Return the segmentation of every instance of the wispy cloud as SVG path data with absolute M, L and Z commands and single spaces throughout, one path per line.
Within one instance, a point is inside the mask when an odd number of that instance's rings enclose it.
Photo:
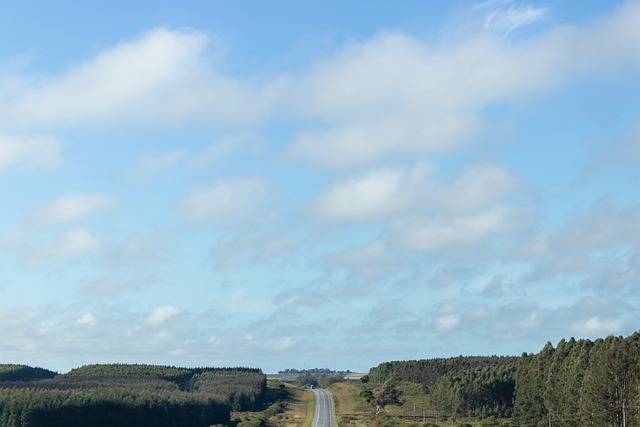
M 319 362 L 338 355 L 366 370 L 374 358 L 431 356 L 434 351 L 479 352 L 487 342 L 498 352 L 512 353 L 572 333 L 588 336 L 629 331 L 637 311 L 640 270 L 640 209 L 637 198 L 638 132 L 634 124 L 640 52 L 640 3 L 627 1 L 595 21 L 550 27 L 552 10 L 535 3 L 491 0 L 473 9 L 473 28 L 453 28 L 454 35 L 380 30 L 377 21 L 350 39 L 352 27 L 331 48 L 281 60 L 283 51 L 256 52 L 249 62 L 270 61 L 270 68 L 237 70 L 246 59 L 243 48 L 229 57 L 212 29 L 157 28 L 110 45 L 102 39 L 93 53 L 50 71 L 0 73 L 0 166 L 4 221 L 0 226 L 1 277 L 0 328 L 9 358 L 41 354 L 38 365 L 128 358 L 134 362 L 246 364 L 273 367 L 287 360 L 303 360 L 311 343 Z M 591 92 L 606 92 L 623 101 L 600 106 L 620 119 L 593 132 L 590 123 L 576 121 L 583 104 L 595 103 Z M 593 163 L 606 165 L 580 180 L 564 169 L 585 171 L 585 151 L 602 147 Z
M 190 223 L 217 222 L 233 222 L 256 217 L 260 201 L 266 196 L 268 185 L 262 178 L 247 178 L 235 180 L 218 181 L 209 186 L 196 187 L 190 190 L 180 202 L 180 209 L 185 219 Z
M 166 322 L 170 319 L 183 313 L 183 310 L 173 305 L 165 305 L 156 307 L 150 312 L 146 318 L 146 323 L 152 326 L 157 326 L 162 324 Z
M 542 7 L 535 7 L 531 5 L 516 5 L 509 1 L 489 1 L 478 5 L 478 8 L 485 11 L 484 27 L 501 35 L 508 36 L 513 32 L 521 28 L 535 23 L 544 19 L 549 13 L 549 9 Z
M 0 129 L 0 171 L 11 168 L 20 169 L 55 169 L 61 164 L 61 151 L 62 145 L 60 141 L 51 137 L 39 136 L 10 135 L 3 133 Z
M 26 265 L 33 268 L 58 259 L 69 257 L 75 257 L 87 255 L 96 252 L 102 247 L 102 240 L 94 234 L 88 229 L 84 227 L 69 230 L 64 232 L 51 241 L 41 242 L 36 246 L 26 248 L 23 260 Z
M 78 222 L 84 220 L 97 213 L 111 209 L 116 206 L 116 198 L 100 193 L 94 193 L 92 194 L 70 194 L 59 197 L 38 208 L 31 213 L 27 220 L 27 224 L 37 227 L 45 227 L 60 226 Z

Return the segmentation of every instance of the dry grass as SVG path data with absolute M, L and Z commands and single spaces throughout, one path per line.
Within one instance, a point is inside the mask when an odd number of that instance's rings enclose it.
M 272 417 L 267 421 L 266 426 L 273 427 L 303 427 L 308 416 L 308 411 L 309 401 L 313 402 L 313 396 L 310 391 L 291 386 L 287 386 L 287 390 L 289 394 L 287 401 L 285 412 Z M 313 417 L 313 411 L 310 416 Z M 311 424 L 311 420 L 309 420 L 309 425 Z
M 372 407 L 360 396 L 361 387 L 359 384 L 347 382 L 333 384 L 329 389 L 334 397 L 336 413 L 340 427 L 358 427 L 371 426 L 373 419 Z

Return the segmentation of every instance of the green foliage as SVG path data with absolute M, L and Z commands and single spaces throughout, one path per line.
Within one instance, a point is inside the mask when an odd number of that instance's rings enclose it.
M 242 419 L 238 422 L 237 427 L 256 427 L 265 425 L 267 423 L 268 419 L 284 412 L 285 410 L 285 403 L 281 400 L 277 400 L 269 405 L 268 407 L 260 412 L 252 412 L 243 414 Z
M 292 368 L 294 369 L 288 369 L 282 370 L 277 373 L 281 374 L 335 374 L 339 372 L 325 368 L 300 369 L 302 370 Z
M 0 364 L 0 382 L 7 381 L 29 381 L 53 378 L 57 375 L 55 372 L 40 368 L 23 365 L 7 364 Z
M 226 396 L 230 405 L 234 411 L 247 411 L 254 410 L 262 403 L 266 389 L 266 376 L 258 370 L 243 369 L 239 370 L 207 370 L 193 376 L 190 382 L 190 389 L 194 391 L 207 392 Z
M 369 403 L 373 401 L 374 397 L 373 393 L 371 390 L 367 389 L 363 389 L 359 394 L 359 396 L 366 400 L 367 403 Z
M 295 381 L 295 384 L 302 387 L 307 387 L 311 386 L 315 387 L 326 388 L 335 383 L 344 381 L 344 373 L 313 373 L 307 372 L 298 376 Z
M 393 376 L 399 381 L 408 381 L 418 383 L 428 387 L 434 385 L 438 378 L 443 375 L 472 369 L 510 367 L 517 365 L 518 357 L 492 356 L 459 356 L 454 358 L 439 358 L 411 361 L 407 361 L 385 362 L 369 370 L 368 377 L 370 382 L 379 384 L 383 383 Z
M 502 366 L 500 367 L 487 367 L 448 373 L 440 377 L 430 389 L 431 402 L 434 408 L 442 415 L 450 415 L 454 417 L 470 417 L 483 418 L 489 416 L 507 417 L 511 414 L 512 402 L 515 384 L 514 375 L 516 366 Z
M 392 377 L 382 386 L 381 390 L 374 395 L 374 403 L 378 409 L 383 409 L 389 405 L 394 405 L 398 406 L 402 405 L 403 401 L 401 392 L 397 386 L 397 381 Z
M 153 426 L 209 426 L 214 423 L 229 423 L 229 410 L 226 404 L 211 396 L 183 392 L 155 393 L 117 388 L 66 389 L 12 388 L 0 388 L 0 405 L 3 409 L 0 418 L 0 426 L 22 427 L 33 426 Z
M 453 422 L 462 419 L 483 419 L 482 425 L 500 425 L 500 420 L 511 418 L 514 425 L 578 427 L 587 426 L 640 427 L 640 332 L 627 337 L 609 337 L 594 341 L 569 339 L 560 341 L 555 348 L 550 342 L 537 354 L 524 354 L 520 357 L 464 357 L 410 361 L 387 362 L 371 369 L 368 375 L 369 384 L 363 383 L 366 391 L 393 378 L 400 382 L 409 382 L 422 385 L 429 397 L 427 405 L 415 399 L 419 407 L 429 409 L 442 420 L 447 417 Z M 410 408 L 403 407 L 396 414 L 410 414 Z
M 307 387 L 311 386 L 316 387 L 318 386 L 318 377 L 315 375 L 308 373 L 304 373 L 306 374 L 299 375 L 296 379 L 295 384 L 300 386 L 303 387 Z
M 429 393 L 430 406 L 443 416 L 463 417 L 484 417 L 491 416 L 506 417 L 511 414 L 515 382 L 514 375 L 518 361 L 517 357 L 460 357 L 455 358 L 383 363 L 369 372 L 369 381 L 375 383 L 393 377 L 400 381 L 407 381 L 420 384 Z
M 164 366 L 111 364 L 107 365 L 90 365 L 75 369 L 64 375 L 51 376 L 34 368 L 30 370 L 21 369 L 22 375 L 15 377 L 16 369 L 1 365 L 0 372 L 13 381 L 0 382 L 0 427 L 59 426 L 179 426 L 206 427 L 216 424 L 229 425 L 231 408 L 251 409 L 263 401 L 266 385 L 266 377 L 259 369 L 241 368 L 180 368 Z M 34 380 L 33 375 L 41 375 L 46 379 Z
M 548 425 L 573 427 L 588 426 L 610 426 L 615 427 L 640 425 L 639 405 L 640 399 L 640 334 L 636 333 L 626 338 L 611 336 L 594 342 L 587 340 L 561 340 L 555 349 L 549 342 L 537 355 L 524 354 L 519 363 L 516 378 L 516 388 L 514 410 L 514 418 L 517 423 L 531 425 Z

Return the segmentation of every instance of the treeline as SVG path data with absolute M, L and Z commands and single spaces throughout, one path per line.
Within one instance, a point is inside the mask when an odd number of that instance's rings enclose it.
M 321 368 L 301 369 L 301 370 L 293 368 L 292 369 L 288 369 L 282 370 L 277 373 L 282 374 L 331 374 L 338 373 L 337 371 L 331 370 L 327 368 Z
M 376 384 L 405 381 L 421 384 L 428 394 L 432 409 L 441 416 L 454 417 L 472 417 L 481 418 L 490 417 L 507 418 L 512 413 L 515 384 L 515 374 L 519 357 L 489 356 L 478 356 L 466 357 L 460 356 L 453 358 L 441 358 L 412 361 L 386 362 L 372 369 L 364 380 Z
M 5 381 L 30 381 L 50 378 L 54 378 L 58 373 L 51 371 L 42 368 L 26 366 L 27 365 L 7 364 L 2 364 L 0 367 L 0 382 Z
M 572 427 L 591 426 L 631 427 L 640 425 L 640 333 L 635 333 L 626 338 L 612 336 L 594 341 L 573 339 L 560 341 L 555 348 L 549 343 L 537 354 L 523 354 L 518 364 L 514 406 L 514 419 L 522 424 L 564 426 Z
M 413 361 L 386 362 L 372 369 L 363 380 L 382 390 L 403 381 L 421 384 L 427 394 L 432 410 L 441 416 L 460 418 L 490 418 L 511 419 L 514 426 L 613 427 L 640 427 L 640 332 L 625 338 L 612 336 L 594 341 L 582 339 L 561 340 L 556 347 L 549 343 L 537 354 L 524 353 L 519 357 L 462 357 Z
M 371 368 L 367 376 L 369 381 L 376 383 L 382 383 L 388 380 L 392 376 L 401 381 L 408 381 L 421 384 L 430 387 L 443 375 L 486 368 L 495 368 L 516 366 L 518 361 L 518 357 L 512 356 L 459 356 L 452 358 L 439 358 L 409 361 L 384 362 L 377 367 Z
M 10 427 L 25 427 L 29 426 L 46 427 L 87 427 L 146 426 L 173 427 L 182 426 L 205 427 L 214 424 L 227 424 L 230 419 L 230 412 L 227 404 L 212 396 L 192 394 L 181 392 L 152 392 L 140 390 L 111 387 L 71 389 L 29 388 L 0 387 L 0 425 Z
M 0 381 L 0 427 L 57 426 L 181 426 L 206 427 L 217 424 L 226 425 L 230 422 L 230 410 L 254 410 L 263 403 L 266 387 L 266 377 L 260 369 L 244 368 L 179 368 L 166 366 L 113 364 L 109 365 L 90 365 L 75 369 L 64 375 L 46 374 L 35 368 L 21 370 L 22 375 L 3 376 L 4 380 Z M 16 372 L 15 365 L 0 365 L 0 373 Z
M 231 370 L 222 370 L 214 371 L 208 370 L 196 374 L 191 378 L 189 387 L 191 391 L 198 392 L 204 392 L 225 395 L 228 403 L 233 411 L 249 411 L 256 410 L 263 402 L 266 390 L 266 376 L 259 370 L 245 370 L 241 371 Z

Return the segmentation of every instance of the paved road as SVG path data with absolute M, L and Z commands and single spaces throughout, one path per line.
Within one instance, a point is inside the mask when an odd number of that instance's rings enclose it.
M 331 397 L 330 393 L 323 389 L 312 389 L 313 393 L 315 394 L 316 402 L 315 413 L 312 425 L 312 427 L 335 427 L 334 420 L 332 397 Z

